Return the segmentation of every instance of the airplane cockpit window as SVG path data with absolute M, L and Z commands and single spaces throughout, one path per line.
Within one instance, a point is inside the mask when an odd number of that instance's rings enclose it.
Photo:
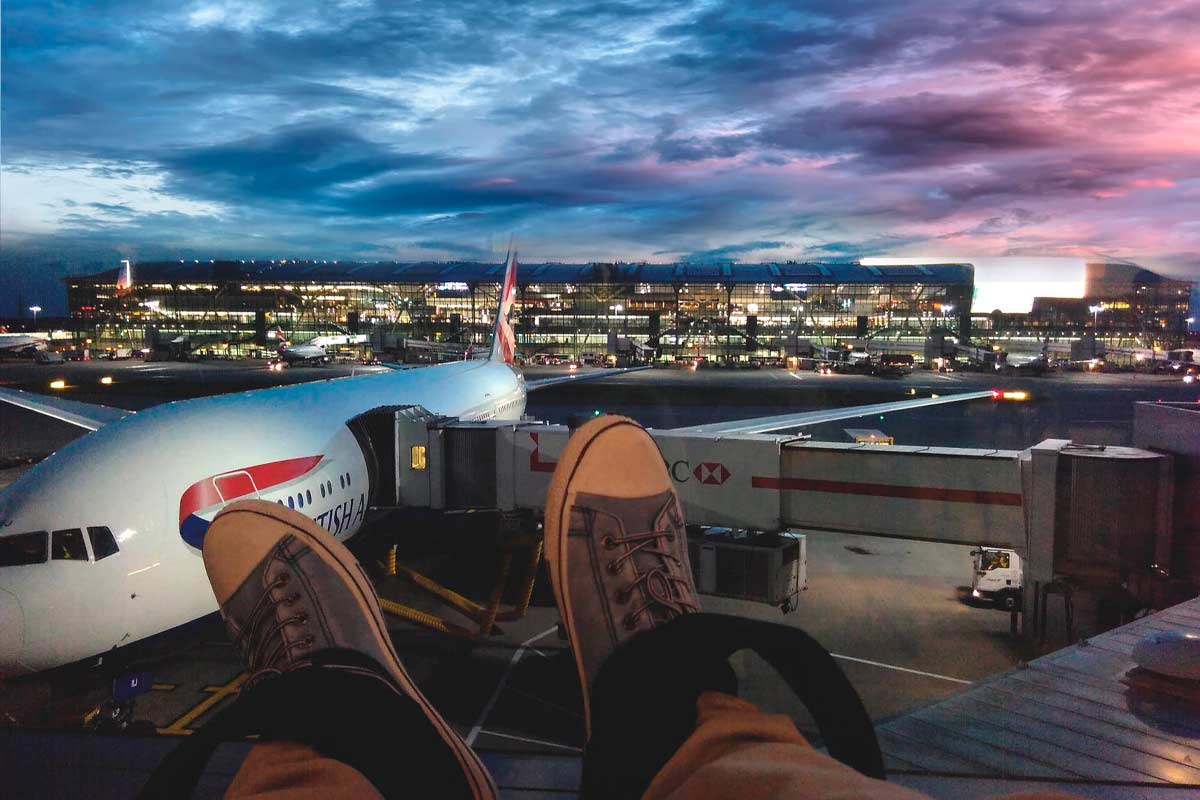
M 0 537 L 0 566 L 13 566 L 43 563 L 47 561 L 48 551 L 48 533 L 43 530 L 10 536 Z
M 75 560 L 87 562 L 88 558 L 86 547 L 84 543 L 82 530 L 77 528 L 53 531 L 51 541 L 51 554 L 53 560 Z
M 99 561 L 118 552 L 119 548 L 110 529 L 104 526 L 91 526 L 87 528 L 95 561 Z

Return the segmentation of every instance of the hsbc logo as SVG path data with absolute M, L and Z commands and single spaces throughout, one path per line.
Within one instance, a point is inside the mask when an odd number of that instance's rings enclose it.
M 688 460 L 679 460 L 670 464 L 670 471 L 675 482 L 684 483 L 694 479 L 701 484 L 719 486 L 728 481 L 732 474 L 724 465 L 718 462 L 700 462 L 693 467 Z

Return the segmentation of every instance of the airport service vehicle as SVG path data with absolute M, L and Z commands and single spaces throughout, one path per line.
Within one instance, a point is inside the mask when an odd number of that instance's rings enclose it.
M 62 353 L 56 351 L 46 350 L 38 350 L 33 353 L 34 362 L 38 364 L 57 364 L 64 363 L 65 359 Z
M 375 487 L 390 474 L 378 462 L 363 418 L 382 406 L 410 406 L 464 420 L 518 420 L 524 412 L 527 391 L 549 385 L 608 376 L 609 370 L 526 381 L 514 366 L 515 338 L 508 316 L 516 297 L 516 254 L 507 259 L 490 354 L 483 358 L 168 403 L 137 412 L 0 388 L 0 400 L 91 431 L 26 471 L 0 495 L 0 677 L 9 677 L 88 659 L 191 622 L 218 609 L 200 557 L 204 535 L 214 515 L 233 501 L 256 497 L 301 511 L 338 539 L 351 538 L 363 525 Z M 842 419 L 993 396 L 989 391 L 846 408 L 804 412 L 703 426 L 716 432 L 764 433 Z M 137 488 L 137 501 L 129 501 L 130 487 Z
M 992 601 L 999 608 L 1010 610 L 1019 609 L 1021 602 L 1022 572 L 1020 556 L 1013 550 L 980 547 L 970 552 L 973 558 L 973 570 L 971 586 L 973 598 Z

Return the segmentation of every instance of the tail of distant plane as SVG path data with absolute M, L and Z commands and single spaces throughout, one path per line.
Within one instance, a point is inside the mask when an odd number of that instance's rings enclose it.
M 506 261 L 506 265 L 495 322 L 492 347 L 489 360 L 513 364 L 515 353 L 515 336 L 508 316 L 514 306 L 516 290 L 517 254 L 511 243 Z

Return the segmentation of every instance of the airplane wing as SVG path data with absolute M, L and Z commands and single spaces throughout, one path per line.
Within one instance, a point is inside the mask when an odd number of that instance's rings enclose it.
M 876 414 L 894 413 L 930 406 L 987 398 L 994 399 L 997 395 L 991 391 L 980 391 L 861 406 L 820 410 L 699 425 L 672 429 L 676 432 L 730 434 L 748 434 L 767 433 Z
M 583 373 L 558 376 L 534 380 L 526 381 L 526 391 L 532 391 L 559 384 L 603 378 L 649 369 L 648 365 L 639 367 L 604 369 Z
M 112 407 L 46 396 L 25 391 L 0 388 L 0 402 L 6 403 L 57 419 L 90 431 L 95 431 L 107 424 L 118 420 L 135 412 Z

